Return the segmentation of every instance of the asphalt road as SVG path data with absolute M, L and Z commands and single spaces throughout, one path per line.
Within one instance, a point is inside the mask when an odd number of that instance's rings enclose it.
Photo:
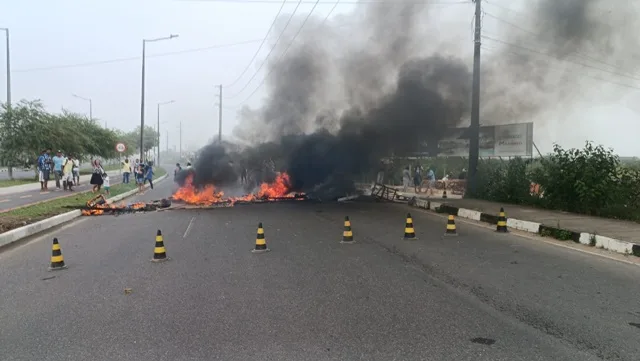
M 158 212 L 145 214 L 86 218 L 54 233 L 59 238 L 68 270 L 47 272 L 52 234 L 0 253 L 0 347 L 2 360 L 368 360 L 570 360 L 638 360 L 640 329 L 628 323 L 640 323 L 640 268 L 459 222 L 458 237 L 444 238 L 445 221 L 439 217 L 415 211 L 413 217 L 419 241 L 402 241 L 407 206 L 375 203 L 323 204 L 299 202 L 253 205 L 214 210 Z M 151 263 L 156 229 L 162 229 L 170 262 Z M 269 254 L 252 254 L 258 221 L 264 223 Z M 340 244 L 343 216 L 351 216 L 356 244 Z M 140 198 L 157 199 L 170 193 L 171 182 L 167 180 Z
M 0 195 L 0 210 L 5 210 L 27 205 L 43 201 L 70 195 L 81 191 L 92 190 L 88 180 L 81 182 L 80 186 L 74 188 L 74 192 L 70 192 L 62 190 L 57 190 L 55 186 L 55 179 L 48 182 L 49 190 L 44 192 L 37 190 L 29 191 L 18 193 L 4 195 Z M 113 185 L 120 183 L 122 178 L 120 174 L 110 177 L 111 183 Z
M 30 178 L 34 177 L 34 171 L 30 170 L 29 171 L 25 171 L 21 169 L 17 169 L 13 168 L 13 174 L 14 178 L 20 179 L 21 178 Z M 0 168 L 0 180 L 7 180 L 9 179 L 8 172 L 5 168 Z

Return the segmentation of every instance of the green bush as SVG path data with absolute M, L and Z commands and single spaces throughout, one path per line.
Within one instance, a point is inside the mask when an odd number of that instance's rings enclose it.
M 624 219 L 640 220 L 640 167 L 635 163 L 621 163 L 620 158 L 609 149 L 586 142 L 584 149 L 565 149 L 555 144 L 552 154 L 541 159 L 529 160 L 518 158 L 500 162 L 480 162 L 478 170 L 478 186 L 474 194 L 468 194 L 470 197 L 508 203 L 540 206 L 546 208 L 584 214 Z M 537 183 L 540 187 L 540 195 L 530 193 L 531 183 Z

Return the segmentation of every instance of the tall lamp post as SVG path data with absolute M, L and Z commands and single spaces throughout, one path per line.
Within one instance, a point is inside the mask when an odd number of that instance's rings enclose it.
M 146 47 L 146 43 L 155 42 L 165 40 L 169 40 L 178 37 L 178 35 L 171 34 L 170 36 L 158 38 L 150 39 L 142 39 L 142 67 L 141 71 L 142 75 L 141 88 L 141 107 L 140 140 L 140 160 L 143 161 L 144 157 L 144 124 L 145 102 L 145 79 Z
M 6 35 L 6 95 L 6 102 L 7 110 L 10 114 L 11 108 L 11 77 L 10 54 L 10 39 L 9 28 L 0 28 L 0 31 L 4 31 Z M 8 167 L 9 178 L 13 180 L 13 169 L 10 163 Z M 9 119 L 11 116 L 9 113 Z
M 89 116 L 90 120 L 93 120 L 92 111 L 92 99 L 84 97 L 74 94 L 72 94 L 72 96 L 89 102 Z M 105 126 L 106 128 L 106 124 L 105 122 Z
M 173 100 L 169 100 L 171 101 L 161 102 L 157 104 L 157 139 L 158 143 L 157 148 L 157 162 L 156 166 L 159 166 L 160 162 L 160 106 L 170 104 L 176 102 Z

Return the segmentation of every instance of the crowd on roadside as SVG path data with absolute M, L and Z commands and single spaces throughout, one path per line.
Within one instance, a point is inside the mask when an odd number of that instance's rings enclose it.
M 125 159 L 122 163 L 123 184 L 129 184 L 131 179 L 131 175 L 134 174 L 134 179 L 138 188 L 138 193 L 140 194 L 144 193 L 144 187 L 147 181 L 149 182 L 151 190 L 154 188 L 153 181 L 154 172 L 153 167 L 153 163 L 149 161 L 141 162 L 140 159 L 135 159 L 135 162 L 132 164 L 129 159 Z
M 37 164 L 38 176 L 41 187 L 41 191 L 48 191 L 48 183 L 52 175 L 56 184 L 56 190 L 64 190 L 73 191 L 73 187 L 79 185 L 80 181 L 79 169 L 80 165 L 79 159 L 70 154 L 66 155 L 60 150 L 57 151 L 55 156 L 51 157 L 51 149 L 49 148 L 42 151 L 37 160 Z

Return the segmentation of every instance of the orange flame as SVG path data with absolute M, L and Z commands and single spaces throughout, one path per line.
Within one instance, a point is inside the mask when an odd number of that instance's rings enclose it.
M 193 175 L 189 175 L 186 180 L 184 185 L 175 192 L 172 198 L 189 204 L 206 206 L 224 202 L 233 204 L 239 201 L 243 201 L 247 202 L 265 199 L 284 198 L 294 198 L 294 194 L 290 194 L 289 189 L 290 179 L 288 174 L 284 173 L 279 173 L 273 183 L 262 183 L 255 194 L 249 194 L 239 197 L 231 197 L 225 198 L 223 191 L 217 191 L 214 185 L 208 185 L 201 189 L 197 189 L 193 184 Z

